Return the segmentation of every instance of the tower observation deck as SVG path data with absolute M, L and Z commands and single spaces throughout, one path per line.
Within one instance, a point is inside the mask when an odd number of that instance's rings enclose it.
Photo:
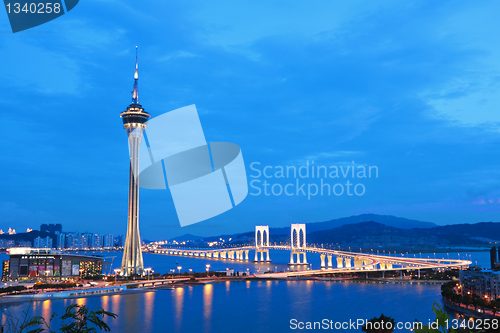
M 139 150 L 147 120 L 151 117 L 139 103 L 138 76 L 137 46 L 136 48 L 136 62 L 134 78 L 134 88 L 132 92 L 132 102 L 125 111 L 119 114 L 123 121 L 123 125 L 127 132 L 130 158 L 129 191 L 128 204 L 128 219 L 126 239 L 121 267 L 121 275 L 128 276 L 136 274 L 141 275 L 144 269 L 143 259 L 141 247 L 141 241 L 139 229 Z

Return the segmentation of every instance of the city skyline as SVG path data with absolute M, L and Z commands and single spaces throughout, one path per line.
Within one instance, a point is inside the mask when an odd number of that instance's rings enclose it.
M 260 163 L 260 172 L 267 166 L 301 167 L 308 162 L 323 166 L 378 166 L 378 177 L 367 179 L 363 196 L 254 196 L 250 194 L 240 206 L 212 219 L 181 229 L 169 192 L 141 191 L 141 236 L 146 239 L 167 239 L 188 233 L 202 236 L 246 232 L 256 223 L 279 228 L 293 223 L 316 222 L 365 213 L 387 214 L 442 224 L 498 221 L 497 212 L 500 204 L 498 142 L 499 73 L 496 13 L 499 5 L 491 1 L 478 9 L 467 2 L 443 3 L 423 2 L 408 4 L 391 1 L 376 4 L 342 3 L 333 4 L 292 2 L 286 10 L 274 2 L 250 5 L 229 3 L 187 5 L 181 2 L 154 4 L 100 3 L 100 14 L 95 12 L 96 2 L 83 3 L 63 17 L 20 34 L 4 34 L 0 47 L 10 51 L 0 53 L 6 79 L 0 85 L 3 96 L 0 104 L 6 112 L 2 140 L 7 143 L 1 158 L 4 190 L 0 198 L 1 228 L 21 230 L 44 223 L 61 223 L 74 231 L 83 226 L 100 233 L 126 233 L 128 168 L 122 166 L 128 155 L 117 113 L 130 96 L 130 72 L 135 44 L 141 48 L 141 100 L 154 115 L 186 105 L 196 104 L 208 141 L 238 142 L 244 152 L 249 184 L 253 179 L 252 163 Z M 131 28 L 128 24 L 139 16 L 145 24 Z M 11 31 L 5 13 L 0 30 Z M 95 112 L 99 119 L 88 119 L 88 112 Z M 159 18 L 151 14 L 161 11 L 167 16 Z

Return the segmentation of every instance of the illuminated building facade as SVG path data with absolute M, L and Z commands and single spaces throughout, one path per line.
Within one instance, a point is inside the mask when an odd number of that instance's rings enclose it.
M 6 277 L 17 279 L 42 278 L 60 278 L 99 277 L 102 275 L 103 263 L 103 258 L 87 255 L 69 254 L 50 249 L 20 248 L 8 248 L 9 260 L 3 261 L 2 271 L 4 279 Z

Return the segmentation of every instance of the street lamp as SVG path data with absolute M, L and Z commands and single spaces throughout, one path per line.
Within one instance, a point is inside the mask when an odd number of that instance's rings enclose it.
M 209 272 L 210 264 L 206 264 L 207 277 L 209 277 Z
M 144 271 L 146 272 L 147 276 L 147 280 L 149 280 L 149 276 L 151 271 L 151 268 L 145 268 Z
M 118 273 L 122 270 L 119 269 L 114 269 L 115 275 L 115 282 L 116 284 Z
M 180 272 L 182 268 L 182 266 L 178 266 L 177 268 L 179 271 L 179 278 L 180 276 Z

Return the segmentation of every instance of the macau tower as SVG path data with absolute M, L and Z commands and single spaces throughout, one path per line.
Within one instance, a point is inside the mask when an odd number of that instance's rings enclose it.
M 130 158 L 129 193 L 128 202 L 128 222 L 126 239 L 121 267 L 121 275 L 125 276 L 129 276 L 137 274 L 142 275 L 144 268 L 139 229 L 139 155 L 140 145 L 146 125 L 146 123 L 150 116 L 142 107 L 139 103 L 138 84 L 138 75 L 137 46 L 136 48 L 136 61 L 134 79 L 134 87 L 132 93 L 132 102 L 125 111 L 119 114 L 123 121 L 123 125 L 127 132 Z

